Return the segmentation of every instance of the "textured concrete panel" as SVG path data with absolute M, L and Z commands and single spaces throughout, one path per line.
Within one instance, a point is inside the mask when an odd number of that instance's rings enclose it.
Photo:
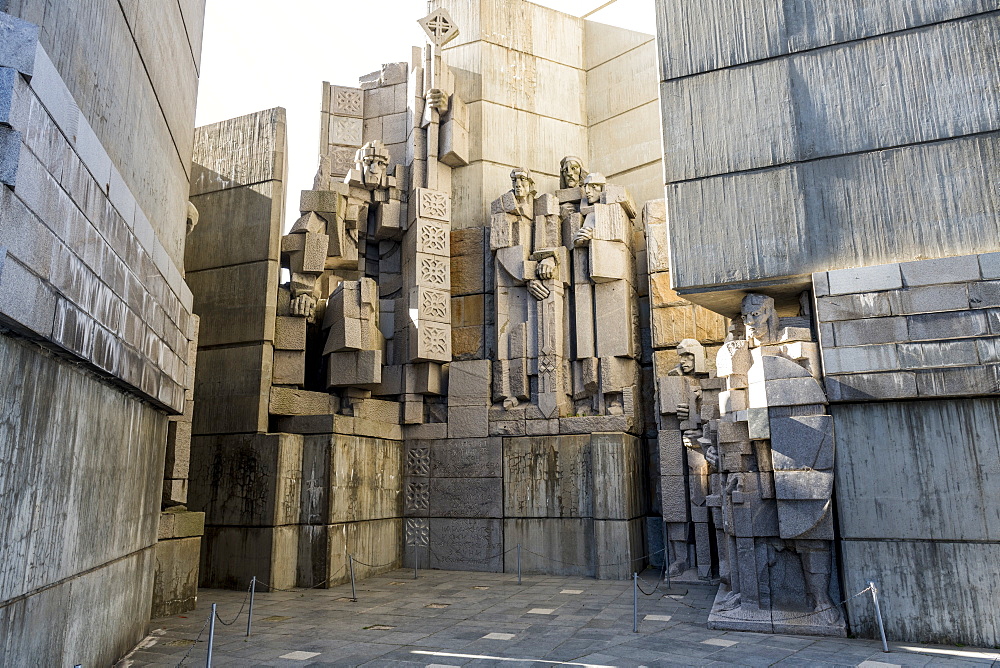
M 190 537 L 177 539 L 159 541 L 155 546 L 156 570 L 153 585 L 153 593 L 151 617 L 155 618 L 182 613 L 194 609 L 196 604 L 201 537 Z
M 590 435 L 574 436 L 531 437 L 504 439 L 504 512 L 509 517 L 593 517 L 593 491 L 590 484 Z
M 298 549 L 298 527 L 293 525 L 271 527 L 207 526 L 203 542 L 200 570 L 200 587 L 235 589 L 248 589 L 251 578 L 255 576 L 274 587 L 282 589 L 288 589 L 296 586 L 296 557 Z M 266 587 L 258 583 L 258 591 L 267 591 Z
M 199 222 L 187 239 L 185 254 L 185 268 L 188 273 L 204 269 L 265 260 L 278 261 L 284 197 L 282 181 L 267 181 L 262 183 L 214 191 L 200 195 L 192 195 L 191 201 L 199 211 Z
M 501 519 L 459 519 L 431 518 L 430 523 L 430 568 L 493 572 L 503 571 L 503 561 L 504 539 Z
M 5 462 L 5 475 L 0 477 L 0 495 L 5 501 L 0 526 L 4 541 L 4 559 L 0 560 L 0 602 L 15 598 L 148 547 L 156 542 L 168 418 L 147 404 L 111 386 L 88 371 L 43 353 L 40 349 L 8 336 L 0 336 L 0 369 L 5 369 L 7 381 L 0 385 L 0 414 L 13 417 L 0 422 L 0 461 Z M 118 608 L 109 591 L 97 598 L 112 610 Z
M 255 434 L 245 435 L 197 436 L 193 438 L 191 450 L 189 508 L 205 513 L 205 525 L 269 526 L 298 523 L 302 483 L 303 455 L 303 437 L 295 434 Z
M 154 548 L 149 547 L 50 587 L 32 596 L 20 599 L 0 609 L 0 654 L 8 665 L 112 665 L 131 650 L 145 636 L 150 615 L 153 586 Z M 111 598 L 107 582 L 127 583 L 127 588 Z
M 594 521 L 589 519 L 504 519 L 504 544 L 511 548 L 521 543 L 521 573 L 542 573 L 560 575 L 575 575 L 594 576 L 596 571 L 593 561 L 595 557 L 595 536 Z M 516 550 L 504 554 L 504 572 L 516 572 Z
M 283 179 L 285 174 L 285 109 L 275 108 L 197 128 L 195 132 L 195 145 L 191 183 L 191 195 L 198 195 L 223 189 Z
M 928 402 L 873 403 L 830 406 L 835 422 L 836 450 L 836 483 L 841 536 L 852 539 L 1000 540 L 1000 484 L 992 473 L 1000 470 L 1000 401 L 993 398 Z
M 199 342 L 200 347 L 229 344 L 252 343 L 263 341 L 273 341 L 279 267 L 277 262 L 265 261 L 217 268 L 188 273 L 186 278 L 195 296 L 194 311 L 202 318 Z
M 844 590 L 848 595 L 866 588 L 870 579 L 877 582 L 886 635 L 890 641 L 918 639 L 922 642 L 994 647 L 1000 642 L 1000 620 L 995 613 L 996 607 L 994 592 L 1000 590 L 1000 574 L 995 566 L 1000 558 L 1000 543 L 842 540 L 840 546 L 843 557 Z M 878 638 L 878 627 L 870 597 L 858 597 L 847 604 L 852 631 L 860 637 Z
M 1000 160 L 1000 133 L 992 133 L 866 154 L 818 160 L 793 166 L 722 176 L 667 186 L 674 284 L 680 289 L 720 285 L 738 287 L 767 278 L 800 276 L 817 271 L 888 263 L 919 257 L 942 257 L 992 251 L 1000 231 L 1000 196 L 992 186 L 988 166 Z M 867 239 L 878 239 L 880 243 L 862 243 Z
M 825 49 L 664 83 L 661 93 L 663 108 L 666 181 L 671 182 L 822 157 L 860 152 L 994 130 L 1000 122 L 1000 87 L 983 85 L 984 79 L 996 79 L 1000 65 L 1000 17 L 988 16 L 871 39 L 845 47 Z
M 267 431 L 268 406 L 273 352 L 269 344 L 200 350 L 198 354 L 198 371 L 195 381 L 196 404 L 194 413 L 193 430 L 195 434 L 254 432 Z
M 735 2 L 728 0 L 657 0 L 657 27 L 664 48 L 661 54 L 662 79 L 668 79 L 778 56 L 783 54 L 836 44 L 949 20 L 997 9 L 996 4 L 990 0 L 953 0 L 949 2 L 918 0 L 902 5 L 871 0 L 742 0 Z

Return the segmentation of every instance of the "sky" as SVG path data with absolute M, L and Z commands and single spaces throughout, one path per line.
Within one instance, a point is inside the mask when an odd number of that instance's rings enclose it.
M 279 4 L 271 0 L 207 0 L 196 124 L 200 126 L 278 106 L 286 108 L 289 168 L 286 228 L 297 218 L 298 191 L 310 188 L 318 161 L 319 121 L 323 80 L 337 85 L 356 86 L 358 77 L 381 68 L 384 62 L 410 61 L 411 46 L 421 46 L 426 38 L 416 21 L 427 14 L 426 0 L 285 0 Z M 611 5 L 586 18 L 650 34 L 654 29 L 653 0 L 614 0 Z M 542 0 L 536 3 L 580 17 L 602 6 L 609 0 Z

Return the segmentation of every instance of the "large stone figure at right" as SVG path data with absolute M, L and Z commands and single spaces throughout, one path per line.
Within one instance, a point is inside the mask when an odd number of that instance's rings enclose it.
M 709 627 L 722 629 L 845 636 L 845 625 L 835 598 L 839 598 L 839 587 L 833 574 L 832 542 L 834 537 L 832 510 L 834 447 L 832 419 L 826 412 L 827 399 L 819 381 L 818 352 L 807 317 L 779 319 L 772 298 L 759 294 L 747 294 L 741 305 L 745 336 L 724 344 L 717 357 L 718 376 L 726 380 L 726 390 L 721 395 L 718 443 L 709 447 L 705 457 L 714 468 L 709 506 L 721 507 L 724 539 L 719 546 L 723 582 L 709 619 Z

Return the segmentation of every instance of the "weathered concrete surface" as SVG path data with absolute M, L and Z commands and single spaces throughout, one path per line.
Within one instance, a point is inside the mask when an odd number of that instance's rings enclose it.
M 996 645 L 1000 637 L 991 593 L 999 586 L 995 564 L 1000 555 L 1000 483 L 995 472 L 1000 471 L 1000 399 L 986 398 L 935 401 L 832 405 L 837 445 L 836 486 L 845 590 L 849 594 L 867 586 L 868 579 L 874 579 L 880 588 L 888 636 L 894 638 Z M 849 604 L 852 628 L 869 635 L 876 632 L 870 606 L 859 599 Z
M 354 557 L 354 572 L 356 580 L 399 567 L 402 563 L 403 541 L 403 519 L 397 518 L 336 523 L 329 525 L 310 524 L 299 526 L 297 561 L 298 565 L 297 580 L 299 586 L 309 587 L 322 585 L 327 587 L 350 581 L 349 555 Z
M 66 94 L 76 102 L 60 106 L 60 112 L 75 125 L 89 125 L 88 137 L 78 136 L 75 141 L 82 147 L 91 137 L 117 175 L 111 187 L 130 191 L 175 266 L 183 266 L 185 235 L 184 223 L 187 197 L 205 0 L 173 3 L 141 10 L 134 4 L 96 3 L 63 7 L 61 11 L 48 11 L 41 0 L 13 0 L 5 4 L 8 13 L 41 26 L 39 40 L 51 60 L 51 67 L 64 78 Z M 36 62 L 36 74 L 45 74 Z
M 919 0 L 903 6 L 871 0 L 762 0 L 753 6 L 735 5 L 725 0 L 681 0 L 657 0 L 657 30 L 663 46 L 661 78 L 669 79 L 766 59 L 782 55 L 952 20 L 996 9 L 996 4 L 988 0 L 953 0 L 946 2 Z
M 299 508 L 301 494 L 302 436 L 290 434 L 238 434 L 213 436 L 195 436 L 192 442 L 190 506 L 192 510 L 205 512 L 205 531 L 200 580 L 205 585 L 233 588 L 245 587 L 254 574 L 279 589 L 291 586 L 296 582 L 295 556 L 297 552 Z
M 114 661 L 142 636 L 150 608 L 154 565 L 153 552 L 159 516 L 167 417 L 79 366 L 69 365 L 32 344 L 0 334 L 0 368 L 6 371 L 0 390 L 0 456 L 5 472 L 0 478 L 0 496 L 4 499 L 0 520 L 5 556 L 0 561 L 0 654 L 14 664 L 107 664 Z M 52 634 L 38 634 L 38 628 L 51 628 Z
M 151 614 L 153 618 L 177 614 L 195 609 L 197 603 L 198 571 L 200 557 L 201 537 L 190 537 L 159 541 L 155 546 L 156 566 L 156 576 L 153 583 L 153 593 Z
M 284 109 L 274 108 L 199 128 L 196 133 L 191 197 L 200 214 L 200 221 L 192 234 L 185 259 L 189 262 L 187 277 L 194 293 L 195 311 L 201 316 L 199 366 L 195 396 L 194 434 L 266 432 L 272 370 L 279 267 L 279 242 L 284 213 L 286 161 Z

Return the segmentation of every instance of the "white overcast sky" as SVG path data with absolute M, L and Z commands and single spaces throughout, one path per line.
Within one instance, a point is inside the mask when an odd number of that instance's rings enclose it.
M 424 44 L 424 35 L 416 21 L 427 14 L 426 0 L 285 0 L 276 4 L 273 0 L 207 0 L 196 125 L 200 126 L 280 105 L 287 110 L 289 163 L 287 228 L 297 215 L 298 191 L 310 188 L 318 159 L 320 99 L 323 81 L 350 86 L 357 85 L 357 77 L 379 69 L 384 62 L 410 61 L 411 47 Z M 654 0 L 615 0 L 611 5 L 591 15 L 589 19 L 647 33 L 655 31 Z M 542 0 L 536 3 L 579 16 L 603 6 L 608 0 Z

